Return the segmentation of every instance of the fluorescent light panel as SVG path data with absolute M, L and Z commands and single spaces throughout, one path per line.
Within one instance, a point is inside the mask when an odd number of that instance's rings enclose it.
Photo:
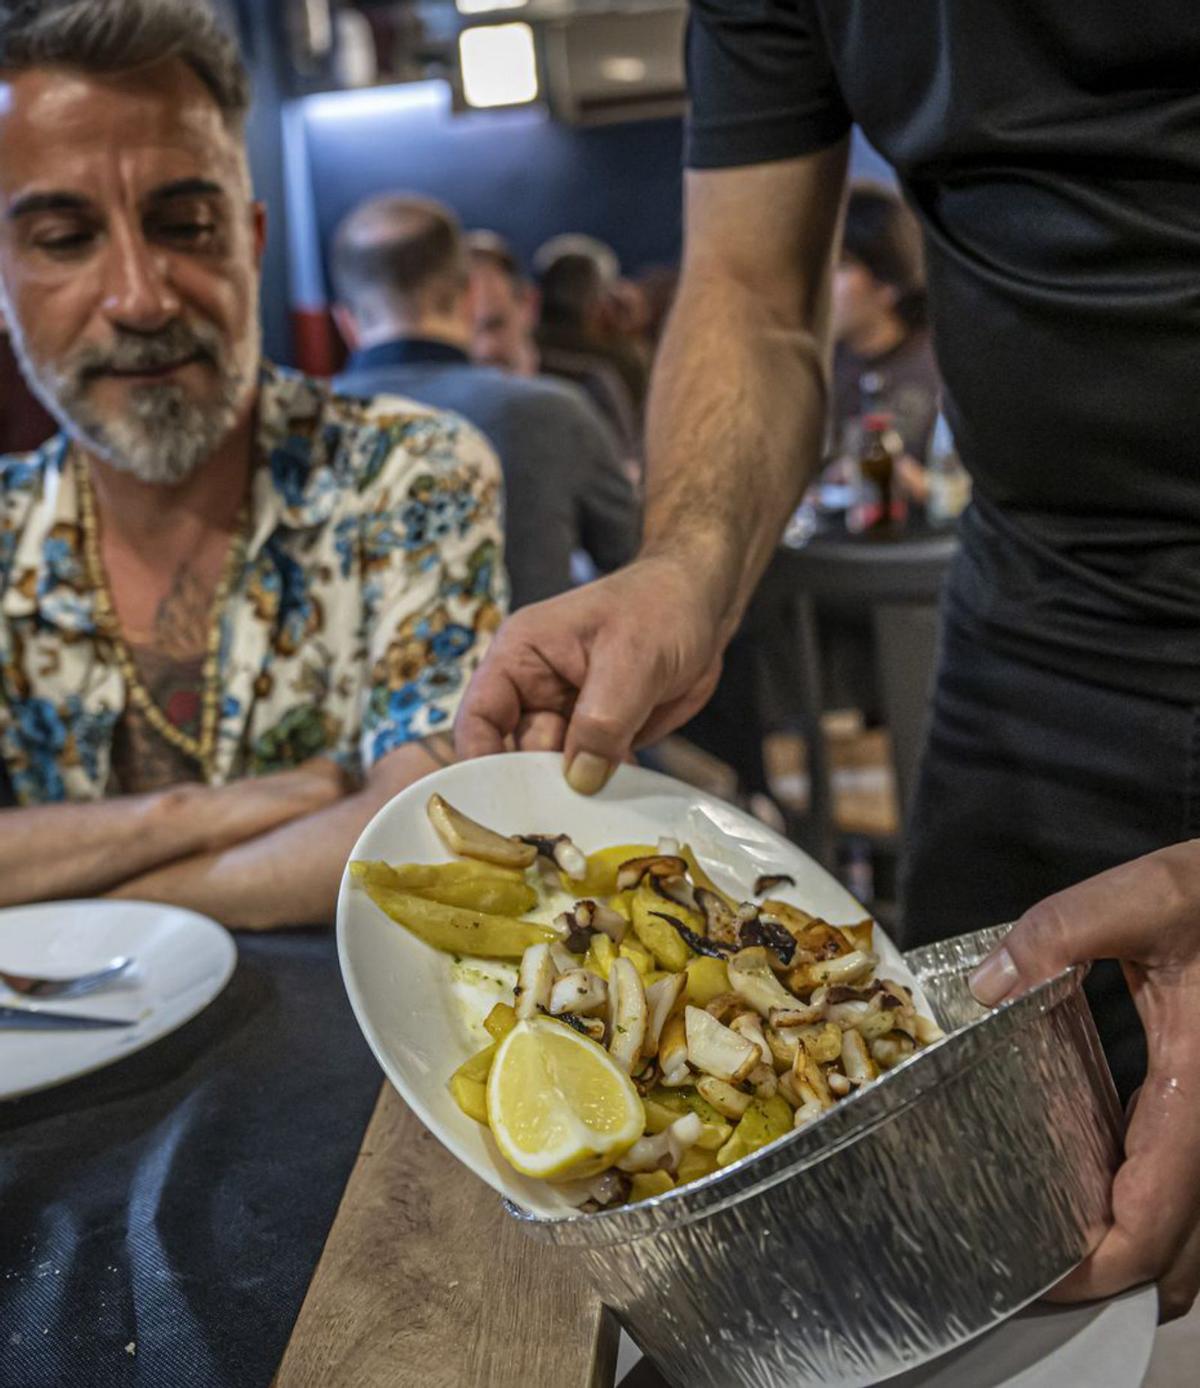
M 459 13 L 466 15 L 475 15 L 499 11 L 521 9 L 527 4 L 529 0 L 456 0 L 456 6 Z
M 528 103 L 537 99 L 540 92 L 533 30 L 528 23 L 518 22 L 467 28 L 459 34 L 459 48 L 464 98 L 468 105 L 479 108 L 490 108 Z

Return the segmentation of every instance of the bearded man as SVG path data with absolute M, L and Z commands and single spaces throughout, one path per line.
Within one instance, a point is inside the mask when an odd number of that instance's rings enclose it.
M 249 83 L 235 47 L 198 0 L 41 0 L 0 5 L 0 305 L 26 378 L 62 431 L 31 457 L 0 459 L 0 754 L 17 806 L 0 813 L 0 903 L 106 892 L 185 904 L 246 928 L 329 920 L 343 865 L 360 830 L 382 803 L 447 757 L 438 741 L 501 613 L 504 598 L 497 461 L 482 437 L 460 421 L 398 400 L 350 401 L 262 362 L 257 302 L 266 220 L 251 191 L 243 135 Z

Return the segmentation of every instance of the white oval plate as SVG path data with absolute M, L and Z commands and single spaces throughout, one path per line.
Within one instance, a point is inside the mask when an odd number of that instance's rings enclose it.
M 689 844 L 715 881 L 739 900 L 747 899 L 757 874 L 780 871 L 795 878 L 796 886 L 771 892 L 837 924 L 862 920 L 866 913 L 844 887 L 793 844 L 730 805 L 671 778 L 636 767 L 622 766 L 599 797 L 581 797 L 566 786 L 559 753 L 510 753 L 448 767 L 407 788 L 380 810 L 361 835 L 352 858 L 434 864 L 451 858 L 428 821 L 425 806 L 435 790 L 467 814 L 502 833 L 567 833 L 585 853 L 619 843 L 654 843 L 663 835 Z M 499 1155 L 485 1129 L 462 1113 L 447 1091 L 447 1080 L 460 1063 L 490 1041 L 479 1022 L 515 976 L 468 961 L 458 965 L 395 924 L 343 875 L 337 914 L 338 949 L 344 980 L 357 1020 L 390 1082 L 431 1131 L 459 1159 L 496 1190 L 536 1213 L 554 1217 L 573 1212 L 550 1185 L 519 1176 Z M 888 976 L 916 987 L 896 948 L 877 925 L 874 944 Z
M 0 910 L 0 967 L 16 972 L 55 977 L 89 972 L 121 954 L 136 959 L 134 970 L 101 990 L 74 1000 L 47 999 L 39 1005 L 58 1011 L 133 1020 L 137 1025 L 122 1029 L 77 1031 L 0 1031 L 0 1100 L 51 1087 L 116 1062 L 162 1038 L 198 1013 L 222 991 L 236 964 L 236 949 L 227 931 L 210 918 L 188 910 L 140 901 L 79 900 L 51 902 Z M 0 985 L 0 1003 L 27 1003 Z

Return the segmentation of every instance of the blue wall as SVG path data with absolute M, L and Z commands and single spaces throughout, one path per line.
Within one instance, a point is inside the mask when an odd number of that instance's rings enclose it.
M 361 199 L 381 191 L 402 189 L 436 197 L 454 207 L 468 228 L 485 227 L 507 236 L 526 263 L 544 239 L 566 230 L 599 236 L 615 248 L 627 273 L 678 260 L 680 250 L 682 126 L 679 120 L 658 120 L 584 129 L 558 124 L 536 109 L 453 115 L 447 85 L 432 82 L 306 98 L 301 104 L 321 243 L 325 248 L 338 221 Z M 889 177 L 888 168 L 861 139 L 857 140 L 851 170 L 859 176 Z
M 385 190 L 409 190 L 438 198 L 455 208 L 467 228 L 487 227 L 507 237 L 526 261 L 547 237 L 563 231 L 587 232 L 613 244 L 628 272 L 677 259 L 680 239 L 681 122 L 662 120 L 581 130 L 555 123 L 539 110 L 453 115 L 445 84 L 423 84 L 307 98 L 302 106 L 322 244 L 326 245 L 339 219 L 364 197 Z

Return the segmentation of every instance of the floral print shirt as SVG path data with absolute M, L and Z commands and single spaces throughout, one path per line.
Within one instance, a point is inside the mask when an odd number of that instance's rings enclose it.
M 363 773 L 392 749 L 449 728 L 461 694 L 503 612 L 507 594 L 503 565 L 500 466 L 485 439 L 462 420 L 396 398 L 357 400 L 335 396 L 322 383 L 265 365 L 262 375 L 248 545 L 220 619 L 220 714 L 213 781 L 283 770 L 322 752 Z M 33 454 L 0 458 L 0 754 L 19 804 L 98 799 L 115 791 L 111 744 L 126 706 L 126 687 L 108 639 L 98 634 L 84 556 L 75 474 L 65 437 L 57 436 Z

